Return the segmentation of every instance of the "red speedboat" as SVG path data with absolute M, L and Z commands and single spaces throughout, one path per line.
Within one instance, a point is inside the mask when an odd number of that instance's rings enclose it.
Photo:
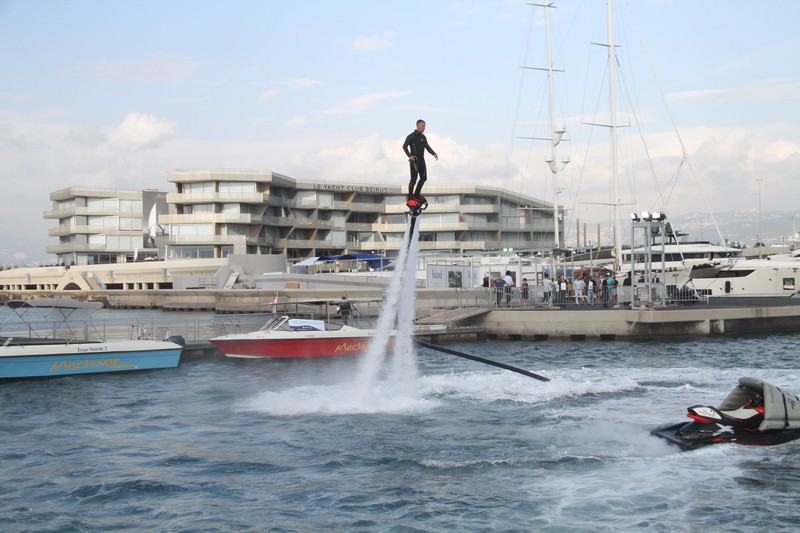
M 355 355 L 363 353 L 367 350 L 372 339 L 373 331 L 342 325 L 332 325 L 320 320 L 293 319 L 286 316 L 281 316 L 269 321 L 257 331 L 239 334 L 230 334 L 210 339 L 210 342 L 228 357 L 247 358 L 272 357 L 283 358 L 321 357 L 345 355 Z

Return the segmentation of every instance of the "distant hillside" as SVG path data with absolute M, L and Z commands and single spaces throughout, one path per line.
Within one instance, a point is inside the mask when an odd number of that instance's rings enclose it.
M 715 218 L 724 239 L 731 243 L 738 244 L 745 247 L 753 247 L 758 240 L 768 245 L 788 244 L 797 247 L 800 243 L 800 213 L 768 211 L 761 214 L 761 231 L 759 232 L 759 218 L 757 213 L 752 211 L 729 211 L 715 214 Z M 687 235 L 685 239 L 694 241 L 705 240 L 714 243 L 721 243 L 709 213 L 691 213 L 679 215 L 670 215 L 669 219 L 675 230 Z M 607 224 L 600 224 L 603 245 L 607 245 L 613 241 Z M 587 223 L 588 237 L 596 241 L 596 223 Z M 629 241 L 630 228 L 623 225 L 624 243 Z M 568 244 L 574 245 L 574 232 L 566 237 Z
M 789 239 L 797 239 L 797 233 L 800 229 L 800 216 L 793 212 L 762 212 L 761 217 L 760 232 L 758 212 L 750 211 L 731 211 L 720 213 L 715 213 L 714 217 L 724 238 L 731 242 L 737 242 L 750 248 L 757 242 L 757 238 L 768 245 L 781 244 L 788 244 Z M 689 233 L 690 239 L 705 240 L 716 242 L 720 240 L 710 214 L 691 213 L 691 214 L 671 216 L 670 220 L 675 228 L 685 233 Z

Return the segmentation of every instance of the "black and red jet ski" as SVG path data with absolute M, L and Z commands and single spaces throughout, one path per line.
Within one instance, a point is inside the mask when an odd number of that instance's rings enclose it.
M 729 442 L 747 445 L 775 445 L 800 438 L 800 398 L 780 388 L 755 378 L 741 377 L 737 386 L 717 408 L 708 406 L 696 405 L 688 408 L 689 422 L 667 423 L 652 430 L 651 434 L 662 438 L 686 451 L 712 444 Z

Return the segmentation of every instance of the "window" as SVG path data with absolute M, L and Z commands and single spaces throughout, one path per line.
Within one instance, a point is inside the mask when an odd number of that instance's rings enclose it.
M 99 228 L 106 229 L 119 229 L 119 221 L 118 217 L 110 216 L 87 216 L 87 225 L 92 228 L 99 229 Z
M 214 182 L 198 182 L 196 183 L 183 183 L 183 193 L 211 193 L 215 192 Z
M 253 193 L 257 192 L 255 182 L 219 182 L 219 193 Z
M 186 206 L 185 204 L 183 214 L 200 214 L 202 213 L 206 214 L 210 213 L 214 213 L 214 204 L 191 204 Z
M 342 247 L 346 246 L 346 232 L 335 230 L 331 232 L 331 246 L 338 247 Z
M 178 224 L 171 226 L 171 234 L 177 236 L 214 236 L 214 226 L 211 224 Z
M 140 247 L 143 245 L 141 237 L 125 236 L 119 235 L 121 236 L 106 236 L 106 248 L 113 250 L 131 250 Z
M 305 209 L 293 209 L 292 212 L 297 223 L 304 223 L 312 221 L 313 211 Z
M 214 251 L 212 246 L 180 246 L 178 247 L 169 247 L 167 254 L 169 259 L 180 259 L 203 258 L 213 258 Z
M 317 206 L 320 208 L 333 208 L 333 200 L 334 196 L 332 192 L 326 191 L 321 191 L 317 192 L 318 200 Z
M 142 201 L 140 200 L 119 200 L 119 211 L 122 213 L 137 213 L 141 214 L 143 212 Z
M 226 224 L 226 230 L 223 234 L 236 236 L 247 235 L 248 231 L 247 232 L 248 227 L 243 224 Z
M 124 217 L 119 219 L 119 229 L 125 231 L 139 231 L 143 230 L 141 218 L 130 218 Z
M 426 215 L 426 220 L 429 220 L 437 222 L 440 224 L 454 224 L 460 222 L 460 215 L 457 213 L 444 213 L 442 214 L 436 214 Z
M 490 222 L 488 214 L 464 214 L 464 220 L 469 223 L 479 223 L 484 224 Z
M 494 203 L 494 199 L 490 197 L 476 196 L 465 196 L 463 200 L 463 205 L 491 205 Z
M 456 207 L 460 206 L 460 200 L 459 196 L 455 195 L 439 195 L 428 198 L 427 197 L 429 204 L 439 206 Z
M 388 215 L 383 215 L 381 218 L 381 222 L 385 224 L 404 224 L 408 221 L 405 214 L 390 214 Z
M 92 197 L 86 199 L 86 206 L 90 208 L 99 209 L 112 209 L 119 210 L 119 200 L 116 198 L 90 198 Z
M 317 196 L 315 191 L 297 191 L 296 195 L 296 199 L 297 205 L 306 206 L 317 206 Z
M 354 198 L 353 203 L 383 203 L 383 197 L 376 195 L 361 193 L 357 193 Z M 397 197 L 402 199 L 402 203 L 405 203 L 405 197 Z

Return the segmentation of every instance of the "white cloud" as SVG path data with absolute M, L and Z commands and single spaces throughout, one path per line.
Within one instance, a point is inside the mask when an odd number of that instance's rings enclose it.
M 325 85 L 321 81 L 310 78 L 297 78 L 290 80 L 287 82 L 290 88 L 295 89 L 303 89 L 318 86 Z
M 114 145 L 148 148 L 154 147 L 171 138 L 175 134 L 176 126 L 174 122 L 144 113 L 130 112 L 125 118 L 121 124 L 113 131 L 109 137 L 110 142 Z
M 150 81 L 171 81 L 183 79 L 199 68 L 200 64 L 188 58 L 179 55 L 162 53 L 157 53 L 143 59 L 121 59 L 113 61 L 102 60 L 90 65 L 89 70 L 93 75 L 102 79 L 113 80 L 121 80 L 130 79 Z
M 287 120 L 287 125 L 295 126 L 308 124 L 310 121 L 309 117 L 305 115 L 296 115 Z
M 271 101 L 279 94 L 279 90 L 267 90 L 260 93 L 257 99 L 260 103 L 266 103 Z
M 352 99 L 349 103 L 331 108 L 325 111 L 326 114 L 342 114 L 359 112 L 371 109 L 379 102 L 383 100 L 402 97 L 412 93 L 409 91 L 389 91 L 385 92 L 371 93 Z
M 390 33 L 383 37 L 373 36 L 355 40 L 352 45 L 352 50 L 358 52 L 371 52 L 388 47 L 392 44 L 391 38 L 393 34 Z
M 769 102 L 786 99 L 793 100 L 800 98 L 800 84 L 792 80 L 774 79 L 756 80 L 740 87 L 709 89 L 703 89 L 675 92 L 670 95 L 670 99 L 676 102 L 695 101 L 718 103 L 725 100 L 731 100 L 739 102 Z

